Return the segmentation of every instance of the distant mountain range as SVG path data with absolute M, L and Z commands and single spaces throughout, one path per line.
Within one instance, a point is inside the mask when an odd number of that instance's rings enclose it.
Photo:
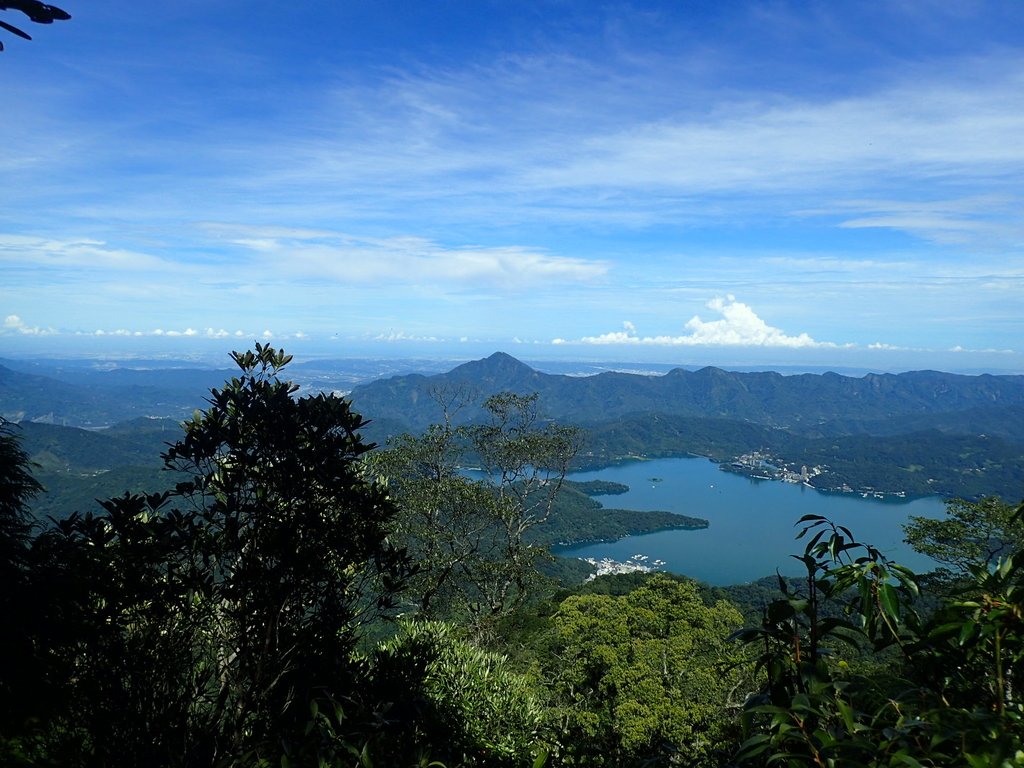
M 659 376 L 608 371 L 591 375 L 543 373 L 501 352 L 436 373 L 404 373 L 410 366 L 362 361 L 347 374 L 337 362 L 293 367 L 304 391 L 350 389 L 342 385 L 362 380 L 348 391 L 356 410 L 371 422 L 363 431 L 368 439 L 384 444 L 391 435 L 419 431 L 443 418 L 440 401 L 466 403 L 452 413 L 457 424 L 480 420 L 483 399 L 498 392 L 537 393 L 544 417 L 584 427 L 587 441 L 578 466 L 596 467 L 632 456 L 657 457 L 699 455 L 727 464 L 752 451 L 762 452 L 784 467 L 823 466 L 815 487 L 974 497 L 993 493 L 1016 500 L 1024 495 L 1024 376 L 963 375 L 929 371 L 844 377 L 835 373 L 785 375 L 769 372 L 734 372 L 712 367 L 695 370 L 673 369 Z M 204 405 L 208 392 L 234 373 L 226 369 L 161 367 L 125 369 L 0 360 L 0 417 L 27 423 L 24 436 L 31 453 L 50 475 L 85 474 L 113 483 L 112 468 L 151 465 L 145 457 L 157 458 L 175 423 Z M 90 428 L 66 433 L 41 428 L 41 423 Z M 96 433 L 95 429 L 131 419 L 138 421 Z M 438 371 L 437 363 L 422 370 Z
M 137 359 L 113 361 L 81 360 L 13 360 L 0 358 L 0 417 L 13 421 L 37 421 L 69 426 L 92 428 L 105 427 L 124 420 L 144 416 L 185 418 L 196 408 L 203 408 L 210 391 L 237 373 L 237 369 L 225 366 L 216 368 L 189 360 L 151 360 Z M 294 361 L 287 370 L 288 376 L 302 387 L 302 391 L 348 392 L 355 384 L 381 377 L 417 371 L 439 372 L 450 369 L 454 364 L 440 361 L 350 359 Z
M 556 421 L 581 425 L 588 438 L 578 466 L 594 468 L 631 457 L 705 456 L 727 464 L 756 451 L 777 467 L 799 472 L 803 466 L 822 468 L 813 481 L 819 489 L 910 495 L 980 496 L 999 495 L 1014 500 L 1024 497 L 1024 376 L 960 375 L 929 371 L 849 377 L 832 373 L 788 375 L 768 372 L 732 372 L 710 367 L 694 371 L 678 369 L 656 376 L 610 372 L 582 377 L 541 373 L 502 352 L 441 374 L 396 376 L 359 386 L 350 391 L 355 409 L 371 421 L 365 433 L 383 443 L 392 435 L 418 431 L 443 418 L 438 400 L 467 399 L 470 404 L 455 413 L 455 423 L 471 423 L 484 415 L 477 404 L 496 392 L 537 393 L 542 414 Z
M 578 423 L 597 423 L 641 413 L 737 420 L 810 434 L 890 434 L 927 429 L 972 433 L 984 432 L 1024 440 L 1024 376 L 969 376 L 928 371 L 893 374 L 868 374 L 858 379 L 833 373 L 789 375 L 767 372 L 740 373 L 709 367 L 694 371 L 675 369 L 661 376 L 608 372 L 586 377 L 544 374 L 499 351 L 486 359 L 465 363 L 448 372 L 429 376 L 407 375 L 383 379 L 355 387 L 350 394 L 356 409 L 367 418 L 384 420 L 409 430 L 418 430 L 439 419 L 442 413 L 434 398 L 463 392 L 479 403 L 485 397 L 500 391 L 538 394 L 542 411 L 553 418 Z M 466 408 L 458 415 L 463 422 L 480 418 L 479 408 Z
M 25 364 L 17 361 L 0 361 L 0 416 L 11 421 L 37 421 L 69 426 L 98 427 L 141 416 L 162 416 L 183 418 L 204 404 L 211 388 L 220 385 L 233 374 L 228 370 L 196 369 L 127 369 L 93 370 L 76 366 Z

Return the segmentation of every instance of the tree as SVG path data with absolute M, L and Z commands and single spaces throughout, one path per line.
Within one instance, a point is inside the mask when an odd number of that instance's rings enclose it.
M 429 618 L 460 611 L 469 613 L 478 628 L 513 610 L 525 600 L 537 576 L 537 562 L 546 550 L 527 542 L 527 532 L 546 521 L 578 446 L 578 430 L 541 420 L 534 395 L 497 394 L 484 401 L 485 422 L 457 427 L 453 426 L 452 414 L 468 402 L 465 394 L 434 393 L 444 412 L 444 423 L 433 425 L 420 436 L 402 435 L 374 459 L 374 468 L 386 478 L 400 509 L 395 530 L 419 564 L 408 594 L 422 616 Z M 470 462 L 479 466 L 472 476 L 464 469 Z
M 481 596 L 480 610 L 493 618 L 521 605 L 538 576 L 537 561 L 547 553 L 545 549 L 527 542 L 526 535 L 529 530 L 547 521 L 570 464 L 579 449 L 580 434 L 577 428 L 540 421 L 536 394 L 526 395 L 501 393 L 489 397 L 484 404 L 488 419 L 482 424 L 471 428 L 470 435 L 475 455 L 479 457 L 483 476 L 492 483 L 493 502 L 488 509 L 498 533 L 492 549 L 484 554 L 485 565 L 474 585 Z
M 967 575 L 973 565 L 986 565 L 1016 550 L 1024 549 L 1024 521 L 1020 520 L 1012 506 L 994 497 L 988 497 L 975 502 L 959 499 L 946 501 L 946 518 L 934 519 L 912 516 L 904 528 L 907 542 L 917 551 L 930 557 L 946 566 L 950 566 L 960 575 Z
M 374 469 L 383 474 L 400 511 L 395 522 L 394 535 L 406 547 L 416 564 L 416 570 L 407 582 L 403 597 L 415 605 L 416 612 L 421 618 L 430 619 L 445 616 L 468 603 L 466 573 L 475 569 L 485 541 L 494 538 L 494 527 L 491 519 L 484 511 L 492 501 L 489 484 L 482 480 L 470 478 L 460 470 L 465 448 L 462 431 L 453 429 L 448 421 L 440 425 L 431 425 L 422 436 L 402 435 L 392 441 L 388 449 L 374 456 Z
M 163 455 L 167 468 L 191 477 L 169 492 L 145 496 L 127 494 L 104 503 L 100 514 L 75 515 L 35 541 L 36 594 L 45 598 L 38 646 L 45 649 L 47 676 L 63 704 L 50 718 L 51 754 L 91 754 L 98 765 L 253 764 L 294 752 L 323 755 L 345 750 L 338 732 L 330 743 L 308 745 L 323 733 L 308 729 L 310 706 L 320 701 L 360 709 L 365 670 L 353 656 L 361 621 L 388 605 L 408 565 L 403 554 L 390 545 L 387 535 L 395 509 L 384 488 L 368 479 L 361 459 L 370 450 L 357 433 L 364 423 L 343 399 L 326 394 L 294 398 L 297 387 L 279 377 L 291 356 L 260 343 L 254 351 L 231 354 L 241 373 L 210 395 L 209 408 L 185 424 L 185 435 Z
M 380 762 L 391 765 L 413 765 L 417 754 L 428 750 L 432 758 L 453 766 L 533 766 L 544 741 L 545 711 L 532 680 L 514 670 L 506 656 L 481 648 L 460 637 L 455 625 L 432 621 L 402 621 L 397 636 L 379 645 L 373 653 L 374 687 L 393 693 L 387 697 L 394 705 L 382 715 L 387 719 L 387 740 L 373 756 Z
M 28 509 L 28 501 L 43 489 L 31 474 L 29 458 L 20 445 L 19 437 L 9 422 L 0 417 L 0 568 L 11 568 L 19 566 L 29 543 L 31 528 L 31 520 Z
M 0 3 L 0 10 L 18 10 L 28 17 L 30 21 L 43 24 L 50 24 L 58 20 L 68 20 L 72 17 L 66 12 L 58 7 L 45 4 L 36 0 L 6 0 Z M 0 20 L 0 27 L 26 40 L 32 40 L 31 36 L 18 27 Z M 0 51 L 4 50 L 2 41 L 0 41 Z
M 284 720 L 303 719 L 309 702 L 316 697 L 352 695 L 349 659 L 361 618 L 369 611 L 388 606 L 402 574 L 405 558 L 386 541 L 394 509 L 384 489 L 367 478 L 360 459 L 372 448 L 361 441 L 358 431 L 365 423 L 343 398 L 325 394 L 294 399 L 297 385 L 280 380 L 279 373 L 292 357 L 259 343 L 255 352 L 231 354 L 242 373 L 223 389 L 213 391 L 209 409 L 185 425 L 185 436 L 164 455 L 168 468 L 193 474 L 194 479 L 179 486 L 175 494 L 195 508 L 199 526 L 208 534 L 201 542 L 215 608 L 218 655 L 217 689 L 214 701 L 232 753 L 275 732 Z
M 657 574 L 624 597 L 592 594 L 572 596 L 563 601 L 554 617 L 555 643 L 549 661 L 561 717 L 565 763 L 573 765 L 711 765 L 728 742 L 731 714 L 728 702 L 740 679 L 733 668 L 740 655 L 725 641 L 742 622 L 741 614 L 727 601 L 705 606 L 693 584 Z
M 736 757 L 740 765 L 825 766 L 1007 766 L 1020 764 L 1024 724 L 1024 699 L 1015 683 L 1024 673 L 1024 551 L 1019 549 L 1007 557 L 969 567 L 963 595 L 941 597 L 938 607 L 922 617 L 914 608 L 919 579 L 911 571 L 887 560 L 873 547 L 855 541 L 849 530 L 816 516 L 806 516 L 801 536 L 812 533 L 801 560 L 808 569 L 803 592 L 780 579 L 783 597 L 767 606 L 760 626 L 745 628 L 735 636 L 761 649 L 758 666 L 765 676 L 762 691 L 750 698 L 743 719 L 748 736 Z M 875 662 L 858 669 L 833 653 L 840 642 Z
M 0 613 L 13 629 L 3 632 L 0 641 L 0 757 L 4 757 L 3 734 L 11 732 L 15 723 L 23 718 L 21 695 L 32 683 L 32 672 L 24 662 L 31 655 L 27 634 L 19 630 L 27 621 L 33 605 L 27 595 L 27 569 L 32 525 L 27 504 L 43 488 L 31 475 L 29 458 L 19 443 L 19 437 L 8 421 L 0 419 L 0 585 Z

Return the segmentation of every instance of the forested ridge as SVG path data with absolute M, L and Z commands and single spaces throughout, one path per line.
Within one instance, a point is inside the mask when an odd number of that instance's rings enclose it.
M 1011 496 L 1024 485 L 1024 444 L 992 435 L 947 433 L 935 429 L 887 435 L 858 434 L 827 436 L 810 436 L 735 420 L 639 413 L 627 418 L 585 425 L 588 440 L 578 466 L 599 467 L 634 456 L 653 458 L 698 455 L 726 464 L 751 451 L 767 452 L 783 463 L 798 469 L 801 465 L 822 467 L 824 472 L 813 481 L 820 490 L 872 490 L 913 495 L 977 498 L 992 494 Z
M 1024 483 L 1024 376 L 968 376 L 929 371 L 866 375 L 860 378 L 831 374 L 739 373 L 708 367 L 693 372 L 678 368 L 662 376 L 610 372 L 584 377 L 544 374 L 503 353 L 468 363 L 442 374 L 396 376 L 355 387 L 350 396 L 371 421 L 369 434 L 382 442 L 392 433 L 419 429 L 439 417 L 431 392 L 439 390 L 535 392 L 544 414 L 579 424 L 587 433 L 575 466 L 596 467 L 634 457 L 704 456 L 721 463 L 753 451 L 770 451 L 779 461 L 795 467 L 821 465 L 825 471 L 814 485 L 824 490 L 875 490 L 891 493 L 977 498 L 992 494 L 1014 496 Z M 467 407 L 458 416 L 468 421 L 478 417 L 480 411 Z
M 952 414 L 974 411 L 967 427 L 977 423 L 978 414 L 995 408 L 1003 418 L 1024 408 L 1024 375 L 962 375 L 930 371 L 915 371 L 897 374 L 867 374 L 860 378 L 832 373 L 785 375 L 774 372 L 737 372 L 708 367 L 694 371 L 678 368 L 658 376 L 609 371 L 587 376 L 545 374 L 499 351 L 486 359 L 468 362 L 442 374 L 396 376 L 356 386 L 351 393 L 352 400 L 374 417 L 403 420 L 412 429 L 419 429 L 436 420 L 438 412 L 428 394 L 438 387 L 537 393 L 546 414 L 572 413 L 577 422 L 594 422 L 641 413 L 730 419 L 814 433 L 873 433 L 878 428 L 891 434 L 895 421 L 908 420 L 917 429 L 948 419 Z M 467 409 L 461 417 L 468 420 L 478 417 L 478 409 Z M 1020 434 L 1006 434 L 1019 440 Z
M 9 627 L 0 646 L 0 762 L 6 765 L 311 766 L 1014 765 L 1021 763 L 1024 704 L 1016 684 L 1024 663 L 1024 529 L 1015 497 L 952 502 L 948 520 L 912 522 L 909 540 L 945 567 L 934 575 L 914 575 L 823 518 L 807 517 L 795 547 L 807 576 L 717 590 L 661 573 L 598 578 L 585 584 L 551 569 L 548 546 L 589 526 L 614 532 L 638 524 L 592 498 L 622 490 L 611 484 L 571 484 L 564 476 L 587 442 L 579 428 L 549 418 L 539 393 L 499 389 L 480 400 L 464 390 L 433 388 L 436 421 L 373 448 L 354 402 L 329 394 L 300 394 L 286 378 L 289 355 L 259 344 L 254 351 L 232 354 L 237 370 L 176 433 L 157 420 L 119 427 L 100 444 L 90 432 L 53 442 L 53 426 L 3 424 L 0 436 L 0 574 L 7 585 L 0 599 Z M 116 477 L 103 461 L 135 461 L 144 488 L 58 514 L 46 524 L 31 514 L 43 478 L 73 467 L 93 479 Z M 118 456 L 95 456 L 99 445 L 117 446 Z M 144 459 L 156 446 L 161 473 Z M 654 513 L 643 525 L 668 524 Z

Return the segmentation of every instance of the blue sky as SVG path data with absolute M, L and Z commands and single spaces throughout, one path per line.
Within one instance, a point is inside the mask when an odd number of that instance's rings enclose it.
M 298 4 L 207 0 L 149 4 L 63 0 L 73 19 L 48 27 L 25 24 L 31 43 L 6 35 L 0 61 L 0 320 L 0 356 L 52 351 L 231 349 L 265 338 L 299 354 L 476 357 L 500 349 L 519 357 L 730 364 L 1024 371 L 1024 2 L 692 2 L 312 0 Z

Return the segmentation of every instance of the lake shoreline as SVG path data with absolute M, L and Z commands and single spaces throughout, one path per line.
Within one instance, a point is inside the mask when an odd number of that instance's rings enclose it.
M 735 459 L 721 459 L 711 456 L 685 451 L 675 454 L 668 454 L 661 456 L 639 455 L 632 454 L 583 464 L 580 468 L 573 469 L 570 474 L 589 473 L 625 466 L 635 463 L 646 463 L 667 460 L 692 458 L 705 460 L 717 466 L 720 471 L 740 475 L 756 481 L 765 482 L 777 482 L 803 486 L 823 494 L 838 494 L 888 500 L 896 503 L 913 501 L 929 498 L 940 498 L 944 500 L 949 498 L 942 494 L 923 494 L 902 490 L 885 490 L 868 487 L 854 488 L 846 485 L 832 486 L 820 486 L 809 481 L 814 478 L 788 477 L 784 471 L 769 471 L 744 465 Z
M 790 556 L 803 551 L 803 543 L 795 539 L 798 519 L 805 514 L 818 514 L 851 528 L 856 536 L 916 570 L 930 570 L 935 565 L 905 545 L 901 526 L 909 516 L 940 517 L 946 509 L 941 497 L 877 499 L 850 494 L 828 492 L 793 483 L 767 482 L 720 470 L 718 463 L 704 457 L 691 456 L 624 461 L 604 468 L 570 473 L 568 480 L 575 482 L 599 481 L 627 485 L 631 490 L 615 497 L 616 507 L 640 512 L 658 509 L 708 520 L 708 527 L 694 530 L 682 528 L 626 536 L 612 542 L 591 542 L 552 547 L 553 555 L 627 562 L 636 552 L 666 563 L 662 569 L 715 585 L 749 583 L 776 572 L 797 573 L 800 565 Z

